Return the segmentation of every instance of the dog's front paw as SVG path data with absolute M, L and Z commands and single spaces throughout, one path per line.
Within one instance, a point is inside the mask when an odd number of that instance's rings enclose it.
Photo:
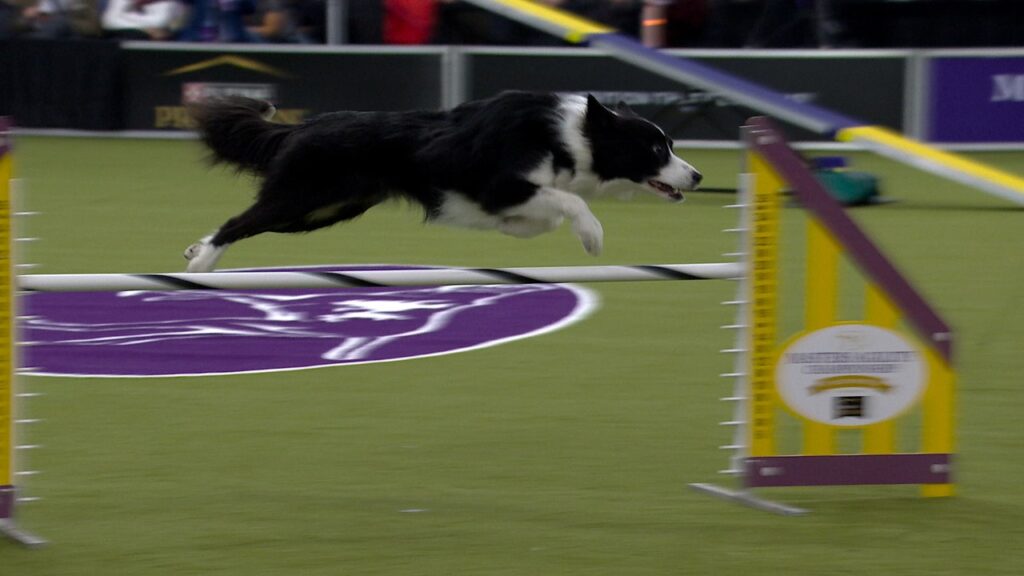
M 586 252 L 592 256 L 599 256 L 603 249 L 603 228 L 600 222 L 591 214 L 587 214 L 573 222 L 573 228 L 575 233 L 582 243 Z
M 185 249 L 183 255 L 186 260 L 190 261 L 194 259 L 201 251 L 204 244 L 202 241 L 194 243 Z

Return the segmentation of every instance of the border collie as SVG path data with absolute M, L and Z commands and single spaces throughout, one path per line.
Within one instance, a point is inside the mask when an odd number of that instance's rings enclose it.
M 201 136 L 216 162 L 228 163 L 261 179 L 255 204 L 185 250 L 188 272 L 212 271 L 229 244 L 265 232 L 307 232 L 358 217 L 373 206 L 392 198 L 404 198 L 423 207 L 427 222 L 495 231 L 524 239 L 554 230 L 567 218 L 588 254 L 597 255 L 602 251 L 603 229 L 580 195 L 600 192 L 617 182 L 633 182 L 670 201 L 683 201 L 683 191 L 695 189 L 703 176 L 672 152 L 673 143 L 661 129 L 621 105 L 613 111 L 592 97 L 508 91 L 490 99 L 466 103 L 448 111 L 374 112 L 338 112 L 319 115 L 299 125 L 272 124 L 273 106 L 263 101 L 235 97 L 213 100 L 196 106 L 192 111 Z

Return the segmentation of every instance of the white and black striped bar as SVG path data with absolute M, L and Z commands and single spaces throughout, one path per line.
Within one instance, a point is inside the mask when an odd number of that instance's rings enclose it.
M 558 283 L 710 280 L 737 279 L 745 273 L 740 263 L 700 263 L 696 264 L 491 268 L 446 268 L 399 270 L 357 270 L 302 272 L 274 272 L 270 271 L 161 274 L 31 274 L 17 276 L 18 290 L 52 292 L 149 290 L 153 291 L 198 290 L 317 289 L 347 287 L 527 284 Z

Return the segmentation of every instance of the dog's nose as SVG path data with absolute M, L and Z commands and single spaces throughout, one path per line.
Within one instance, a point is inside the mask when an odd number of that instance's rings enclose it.
M 703 179 L 703 175 L 699 172 L 697 171 L 693 171 L 692 176 L 693 186 L 697 186 L 702 180 Z

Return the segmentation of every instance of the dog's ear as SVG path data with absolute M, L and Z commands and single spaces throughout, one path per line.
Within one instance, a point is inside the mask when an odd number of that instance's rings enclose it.
M 587 99 L 587 107 L 586 118 L 588 122 L 596 124 L 605 124 L 615 119 L 615 113 L 607 108 L 598 101 L 592 94 L 588 94 Z
M 624 101 L 620 100 L 616 107 L 616 112 L 628 116 L 635 117 L 639 115 Z

